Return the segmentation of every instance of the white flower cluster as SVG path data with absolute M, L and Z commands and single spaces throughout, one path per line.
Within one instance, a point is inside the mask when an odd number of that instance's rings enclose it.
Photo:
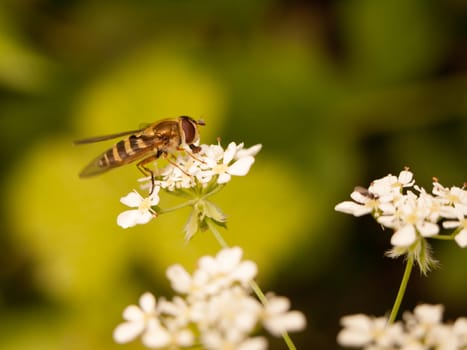
M 145 182 L 144 187 L 152 188 L 152 193 L 144 199 L 137 191 L 132 191 L 126 196 L 122 197 L 120 201 L 124 204 L 135 209 L 128 210 L 120 214 L 117 219 L 117 224 L 124 228 L 132 227 L 138 224 L 145 224 L 157 216 L 154 206 L 158 205 L 160 188 L 173 193 L 179 190 L 197 189 L 196 193 L 200 193 L 207 188 L 211 190 L 230 181 L 232 176 L 243 176 L 247 174 L 255 160 L 254 156 L 260 151 L 262 146 L 259 144 L 245 149 L 243 143 L 238 144 L 231 142 L 225 150 L 220 144 L 210 145 L 201 145 L 198 153 L 194 154 L 189 150 L 181 153 L 165 167 L 156 173 L 154 185 L 148 177 L 140 180 Z
M 188 149 L 186 153 L 179 154 L 177 158 L 164 168 L 156 178 L 155 185 L 170 191 L 177 189 L 182 189 L 191 188 L 199 185 L 206 186 L 214 181 L 218 184 L 224 184 L 230 181 L 232 176 L 245 176 L 254 162 L 254 157 L 261 149 L 262 145 L 258 144 L 249 148 L 245 149 L 243 143 L 238 144 L 231 142 L 225 150 L 220 144 L 210 145 L 200 145 L 200 153 L 192 154 Z
M 140 306 L 130 305 L 123 311 L 123 317 L 126 321 L 118 326 L 114 332 L 114 340 L 119 343 L 125 343 L 133 340 L 140 336 L 144 345 L 149 348 L 166 348 L 175 349 L 194 346 L 202 347 L 206 349 L 226 349 L 259 350 L 267 348 L 267 340 L 261 336 L 250 336 L 260 324 L 273 335 L 280 336 L 283 332 L 303 330 L 306 322 L 304 315 L 298 311 L 289 311 L 290 303 L 287 298 L 268 295 L 268 302 L 264 305 L 251 295 L 250 285 L 257 273 L 257 265 L 251 261 L 242 261 L 242 250 L 238 247 L 221 250 L 215 257 L 205 256 L 198 261 L 198 269 L 191 275 L 180 265 L 174 265 L 168 268 L 167 275 L 173 288 L 179 295 L 170 300 L 160 298 L 157 302 L 154 296 L 148 292 L 142 295 L 139 302 Z
M 394 230 L 391 240 L 391 244 L 396 247 L 408 247 L 415 243 L 419 238 L 431 237 L 439 234 L 441 228 L 454 230 L 455 240 L 460 247 L 467 247 L 467 193 L 465 186 L 461 188 L 454 186 L 450 188 L 443 187 L 440 183 L 434 180 L 432 194 L 427 193 L 424 189 L 416 185 L 413 179 L 413 173 L 406 169 L 400 172 L 399 176 L 390 175 L 373 181 L 368 189 L 358 187 L 352 192 L 351 197 L 354 201 L 346 201 L 336 205 L 335 210 L 358 216 L 372 214 L 381 225 Z
M 443 306 L 423 304 L 416 307 L 413 313 L 405 312 L 403 320 L 389 325 L 385 317 L 376 317 L 360 314 L 345 316 L 341 319 L 341 323 L 344 328 L 340 331 L 337 337 L 338 343 L 343 346 L 368 350 L 394 350 L 398 349 L 411 350 L 467 350 L 467 318 L 463 317 L 452 323 L 442 323 Z

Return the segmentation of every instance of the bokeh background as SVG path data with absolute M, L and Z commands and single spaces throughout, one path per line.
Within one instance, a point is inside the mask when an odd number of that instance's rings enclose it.
M 182 229 L 189 211 L 175 212 L 145 226 L 124 230 L 116 225 L 116 216 L 126 208 L 118 200 L 137 185 L 138 170 L 131 165 L 86 181 L 77 178 L 82 167 L 111 144 L 71 146 L 74 139 L 138 128 L 143 123 L 185 114 L 206 120 L 207 126 L 202 129 L 202 142 L 211 143 L 220 137 L 224 145 L 231 141 L 264 145 L 248 177 L 234 179 L 214 200 L 230 216 L 225 238 L 230 244 L 243 246 L 246 258 L 256 260 L 260 269 L 258 280 L 263 289 L 291 297 L 293 308 L 305 311 L 309 323 L 306 331 L 292 336 L 300 349 L 334 349 L 341 315 L 360 312 L 381 315 L 390 310 L 403 270 L 403 261 L 383 257 L 389 246 L 390 231 L 383 232 L 370 218 L 355 218 L 333 211 L 334 204 L 347 199 L 355 184 L 367 186 L 371 180 L 410 166 L 419 184 L 431 190 L 432 175 L 445 185 L 462 185 L 467 178 L 467 6 L 464 0 L 431 1 L 419 0 L 280 1 L 276 0 L 182 1 L 2 0 L 0 8 L 0 349 L 140 349 L 142 344 L 116 345 L 111 339 L 112 330 L 120 321 L 123 308 L 148 289 L 157 295 L 172 295 L 163 271 L 172 263 L 181 262 L 191 269 L 199 255 L 216 253 L 218 247 L 209 234 L 198 235 L 190 244 L 184 244 Z M 425 278 L 414 272 L 402 309 L 412 309 L 419 302 L 445 303 L 447 319 L 467 314 L 467 252 L 452 243 L 442 242 L 433 245 L 442 266 Z M 281 340 L 271 340 L 271 349 L 285 348 Z

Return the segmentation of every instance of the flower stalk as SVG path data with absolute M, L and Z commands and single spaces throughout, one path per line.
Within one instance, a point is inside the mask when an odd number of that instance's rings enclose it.
M 393 324 L 396 319 L 398 313 L 404 296 L 407 288 L 408 282 L 409 281 L 414 264 L 414 258 L 409 254 L 402 279 L 395 301 L 388 319 L 388 324 Z

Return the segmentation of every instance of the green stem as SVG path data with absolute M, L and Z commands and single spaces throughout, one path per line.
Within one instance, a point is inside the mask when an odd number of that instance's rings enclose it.
M 223 185 L 219 185 L 216 187 L 211 191 L 199 197 L 198 196 L 192 199 L 178 205 L 174 206 L 173 207 L 164 209 L 160 208 L 157 212 L 159 214 L 164 214 L 172 212 L 189 206 L 193 206 L 197 202 L 201 200 L 209 197 L 220 191 L 224 186 Z M 168 191 L 168 193 L 172 194 L 172 192 Z
M 159 209 L 157 212 L 157 214 L 164 214 L 175 211 L 181 209 L 185 207 L 192 206 L 195 202 L 196 204 L 197 199 L 195 200 L 191 200 L 183 203 L 179 205 L 164 209 L 160 208 Z
M 407 262 L 399 290 L 388 320 L 388 324 L 393 324 L 397 316 L 403 298 L 408 284 L 413 267 L 414 263 L 414 257 L 409 254 L 407 261 Z
M 212 220 L 207 219 L 206 222 L 210 230 L 218 242 L 224 249 L 229 247 L 229 246 L 220 233 Z M 266 306 L 268 302 L 267 298 L 264 293 L 256 282 L 253 279 L 249 284 L 255 294 L 263 305 Z M 296 347 L 287 332 L 283 332 L 281 335 L 289 350 L 296 350 Z
M 454 238 L 457 234 L 457 232 L 452 233 L 454 234 L 444 235 L 436 235 L 429 237 L 433 239 L 444 240 L 453 240 Z

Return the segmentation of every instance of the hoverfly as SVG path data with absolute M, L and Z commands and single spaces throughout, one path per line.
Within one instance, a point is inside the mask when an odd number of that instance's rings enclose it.
M 90 177 L 96 175 L 106 172 L 114 168 L 139 160 L 136 167 L 146 176 L 151 176 L 152 186 L 150 193 L 154 191 L 154 172 L 145 165 L 148 163 L 154 161 L 161 157 L 165 157 L 177 151 L 184 150 L 184 146 L 188 146 L 193 153 L 199 153 L 200 147 L 196 145 L 199 139 L 199 132 L 198 127 L 206 124 L 201 120 L 197 121 L 187 116 L 181 116 L 177 118 L 160 120 L 142 129 L 95 137 L 78 140 L 73 143 L 77 145 L 85 144 L 103 141 L 129 135 L 104 152 L 86 166 L 79 175 L 82 178 Z M 167 158 L 167 160 L 176 166 L 177 165 Z

